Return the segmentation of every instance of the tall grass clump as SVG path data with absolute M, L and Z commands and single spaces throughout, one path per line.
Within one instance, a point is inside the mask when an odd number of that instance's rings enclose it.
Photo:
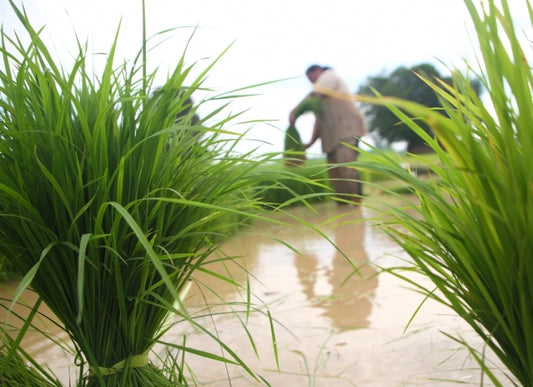
M 432 182 L 415 177 L 391 158 L 378 155 L 360 167 L 392 177 L 406 183 L 418 198 L 408 211 L 404 208 L 390 208 L 390 223 L 384 223 L 390 233 L 415 262 L 414 269 L 431 279 L 436 289 L 426 288 L 413 282 L 423 292 L 453 309 L 470 325 L 508 370 L 498 378 L 484 352 L 456 337 L 468 347 L 492 382 L 497 385 L 516 383 L 526 386 L 533 385 L 533 154 L 533 74 L 529 61 L 531 50 L 530 44 L 523 48 L 514 27 L 508 2 L 464 0 L 476 30 L 480 50 L 479 69 L 470 66 L 482 81 L 488 95 L 489 103 L 479 100 L 466 78 L 457 75 L 452 88 L 439 80 L 426 79 L 442 100 L 445 114 L 408 102 L 382 97 L 364 99 L 368 102 L 387 105 L 431 146 L 438 156 L 438 161 L 428 163 L 428 167 L 438 178 Z M 433 139 L 425 134 L 416 121 L 408 118 L 404 111 L 429 124 L 436 135 Z M 533 21 L 532 7 L 527 3 L 531 25 Z
M 3 371 L 0 375 L 0 387 L 28 386 L 51 387 L 62 387 L 61 382 L 52 374 L 47 370 L 45 365 L 38 364 L 35 360 L 21 349 L 15 341 L 9 335 L 4 328 L 0 332 L 1 341 L 0 350 L 0 364 L 2 364 Z
M 79 373 L 77 384 L 81 386 L 163 386 L 186 382 L 180 376 L 170 375 L 169 367 L 158 368 L 149 361 L 151 349 L 165 331 L 165 320 L 172 314 L 181 314 L 180 320 L 188 317 L 180 302 L 180 294 L 193 273 L 224 238 L 231 234 L 239 220 L 252 217 L 260 208 L 251 171 L 262 162 L 233 154 L 235 135 L 230 140 L 222 128 L 230 117 L 208 126 L 206 120 L 214 121 L 218 110 L 198 120 L 195 107 L 190 104 L 192 93 L 201 88 L 207 73 L 219 58 L 214 59 L 198 77 L 190 79 L 194 64 L 187 67 L 183 55 L 162 86 L 153 94 L 155 73 L 146 74 L 144 55 L 139 55 L 134 61 L 116 66 L 114 56 L 118 38 L 112 43 L 102 74 L 92 74 L 86 62 L 92 62 L 82 44 L 70 70 L 63 70 L 28 20 L 27 14 L 9 2 L 29 36 L 29 44 L 2 31 L 0 50 L 2 62 L 0 72 L 0 253 L 13 263 L 22 278 L 14 302 L 25 288 L 31 287 L 39 296 L 39 302 L 44 301 L 58 318 L 74 345 Z M 0 375 L 7 375 L 18 348 L 14 344 L 1 358 Z M 257 377 L 236 354 L 220 343 L 229 359 L 216 355 L 211 358 L 242 365 L 252 376 Z M 24 328 L 15 340 L 16 345 L 25 333 Z M 140 53 L 146 53 L 146 40 Z

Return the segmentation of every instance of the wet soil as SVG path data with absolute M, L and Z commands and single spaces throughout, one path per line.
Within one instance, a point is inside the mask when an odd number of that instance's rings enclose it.
M 410 265 L 407 255 L 369 220 L 376 214 L 369 209 L 325 203 L 310 209 L 302 207 L 271 217 L 277 222 L 257 221 L 224 246 L 206 267 L 210 273 L 197 272 L 184 300 L 196 322 L 227 344 L 235 354 L 273 386 L 403 386 L 454 385 L 459 382 L 469 385 L 480 385 L 482 376 L 478 366 L 470 357 L 466 349 L 443 333 L 459 336 L 475 346 L 478 338 L 451 310 L 433 301 L 427 301 L 405 281 L 385 270 L 393 267 Z M 252 379 L 242 368 L 187 354 L 186 361 L 201 386 L 249 386 L 267 384 Z M 71 356 L 56 345 L 38 335 L 30 335 L 24 342 L 24 348 L 41 362 L 46 363 L 68 386 L 68 379 L 76 376 Z M 232 357 L 204 332 L 188 323 L 177 323 L 164 335 L 163 340 L 181 345 L 186 337 L 187 346 L 221 356 Z M 411 272 L 401 272 L 412 280 L 431 287 L 426 279 Z M 255 307 L 248 309 L 244 303 L 249 299 Z M 56 334 L 58 329 L 43 321 Z

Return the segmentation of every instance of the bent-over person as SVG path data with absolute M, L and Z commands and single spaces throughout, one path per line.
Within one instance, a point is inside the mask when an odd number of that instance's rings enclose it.
M 356 147 L 358 146 L 359 138 L 366 134 L 366 127 L 364 119 L 352 100 L 350 91 L 347 85 L 331 68 L 318 65 L 312 65 L 305 71 L 309 80 L 313 85 L 313 90 L 290 112 L 289 119 L 290 126 L 294 126 L 296 120 L 303 112 L 311 110 L 315 113 L 315 123 L 313 133 L 309 143 L 305 144 L 305 149 L 311 147 L 320 137 L 322 145 L 322 150 L 327 156 L 328 164 L 342 164 L 356 161 L 358 154 Z M 357 204 L 361 202 L 362 188 L 358 170 L 350 166 L 335 166 L 328 169 L 329 176 L 337 197 L 346 200 L 350 200 Z

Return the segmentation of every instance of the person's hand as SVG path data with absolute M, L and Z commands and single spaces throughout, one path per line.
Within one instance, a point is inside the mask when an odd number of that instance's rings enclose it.
M 289 115 L 289 125 L 290 127 L 294 127 L 295 125 L 296 119 L 294 111 L 291 111 Z

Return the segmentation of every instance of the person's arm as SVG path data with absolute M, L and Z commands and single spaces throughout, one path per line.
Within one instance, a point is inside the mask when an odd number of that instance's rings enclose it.
M 313 92 L 305 97 L 289 114 L 289 125 L 294 126 L 297 118 L 301 115 L 311 110 L 315 115 L 320 115 L 322 111 L 322 99 L 317 93 Z
M 298 106 L 291 110 L 291 111 L 289 115 L 289 126 L 294 128 L 297 117 L 296 114 L 296 109 L 297 111 Z

